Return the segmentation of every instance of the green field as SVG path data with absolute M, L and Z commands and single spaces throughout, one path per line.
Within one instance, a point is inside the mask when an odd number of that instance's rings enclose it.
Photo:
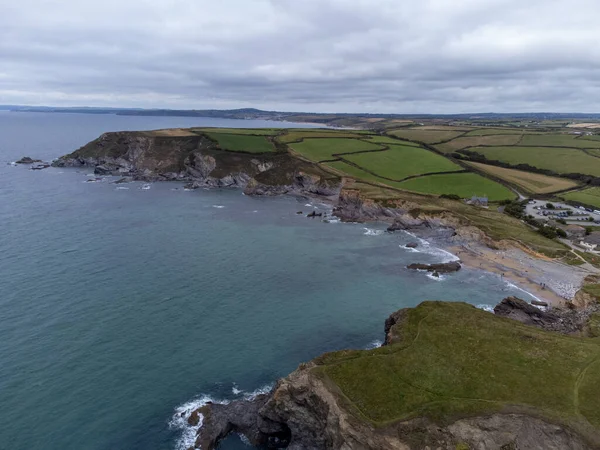
M 383 426 L 415 417 L 425 417 L 440 425 L 446 425 L 466 416 L 485 415 L 496 412 L 520 412 L 529 410 L 551 421 L 566 425 L 578 431 L 593 429 L 594 440 L 598 439 L 600 424 L 600 340 L 591 338 L 579 338 L 548 332 L 488 313 L 463 303 L 426 302 L 406 312 L 392 330 L 392 344 L 373 350 L 347 350 L 326 354 L 315 360 L 317 366 L 311 369 L 315 374 L 332 382 L 341 390 L 347 406 L 360 417 L 376 426 Z
M 218 142 L 219 147 L 224 150 L 252 153 L 259 153 L 272 152 L 275 150 L 273 144 L 263 136 L 260 136 L 237 134 L 207 133 L 208 136 Z
M 394 146 L 385 152 L 369 153 L 363 153 L 355 155 L 348 155 L 343 158 L 382 177 L 399 181 L 407 177 L 428 173 L 456 171 L 464 170 L 462 167 L 435 153 L 418 147 L 402 146 Z
M 395 145 L 412 146 L 419 147 L 418 143 L 396 139 L 386 136 L 375 135 L 368 137 L 367 142 L 369 142 L 387 145 Z
M 547 134 L 542 135 L 530 135 L 524 136 L 521 142 L 521 145 L 546 147 L 550 146 L 557 147 L 566 147 L 589 148 L 600 148 L 600 141 L 586 140 L 581 139 L 575 135 L 555 134 L 557 135 Z
M 382 149 L 382 146 L 365 141 L 354 139 L 332 138 L 319 138 L 317 139 L 306 139 L 302 142 L 289 145 L 296 152 L 314 161 L 319 161 L 335 159 L 334 154 L 347 153 L 369 150 L 375 150 Z
M 365 171 L 359 168 L 343 162 L 344 161 L 334 161 L 323 164 L 351 177 L 368 182 L 372 182 L 380 184 L 384 184 L 391 187 L 398 189 L 402 189 L 400 183 L 383 179 Z
M 490 201 L 498 201 L 506 199 L 511 199 L 517 197 L 514 193 L 504 186 L 489 179 L 473 173 L 459 173 L 455 174 L 432 175 L 411 179 L 398 184 L 400 188 L 420 193 L 440 195 L 443 194 L 454 194 L 464 198 L 469 198 L 474 195 L 481 196 L 487 196 Z
M 567 200 L 570 200 L 582 203 L 593 207 L 600 208 L 600 187 L 592 187 L 583 190 L 562 194 L 561 197 Z
M 441 144 L 435 145 L 435 148 L 446 153 L 451 153 L 457 150 L 473 147 L 482 146 L 510 146 L 518 144 L 522 137 L 522 135 L 511 135 L 508 134 L 504 135 L 496 135 L 480 136 L 460 137 Z
M 355 133 L 350 133 L 333 131 L 315 130 L 316 131 L 300 130 L 302 131 L 289 130 L 286 134 L 280 135 L 277 139 L 279 142 L 286 143 L 298 142 L 306 138 L 333 138 L 331 137 L 340 138 L 365 138 L 366 136 Z
M 576 188 L 578 185 L 575 181 L 564 178 L 552 177 L 541 174 L 522 171 L 518 170 L 483 164 L 473 162 L 469 162 L 468 165 L 488 174 L 512 184 L 528 192 L 535 194 L 544 194 Z
M 466 136 L 478 136 L 499 135 L 507 134 L 514 135 L 512 134 L 536 133 L 532 131 L 527 131 L 521 128 L 508 127 L 506 128 L 485 128 L 474 130 L 469 132 Z
M 192 130 L 195 132 L 202 132 L 224 134 L 232 134 L 255 135 L 276 135 L 282 131 L 281 129 L 252 128 L 194 128 L 190 130 Z
M 551 170 L 557 173 L 582 173 L 596 176 L 600 176 L 600 158 L 593 157 L 580 150 L 564 148 L 540 147 L 531 147 L 513 146 L 511 147 L 481 147 L 469 149 L 472 151 L 482 154 L 489 160 L 499 160 L 514 165 L 525 163 L 538 168 Z
M 465 132 L 458 131 L 451 131 L 411 129 L 401 129 L 399 130 L 394 130 L 387 133 L 389 134 L 404 139 L 421 142 L 429 144 L 450 140 L 459 136 Z

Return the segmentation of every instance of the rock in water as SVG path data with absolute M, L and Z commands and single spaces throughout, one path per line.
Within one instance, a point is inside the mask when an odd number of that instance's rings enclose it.
M 417 263 L 408 265 L 407 268 L 413 270 L 422 270 L 435 273 L 439 274 L 442 273 L 447 273 L 456 272 L 461 269 L 461 264 L 457 261 L 453 261 L 453 262 L 433 264 L 425 264 Z
M 19 160 L 15 162 L 17 163 L 15 164 L 26 164 L 41 163 L 42 161 L 38 159 L 33 159 L 27 156 L 24 157 Z
M 405 247 L 408 248 L 416 248 L 418 247 L 418 243 L 414 242 L 413 242 L 406 244 Z

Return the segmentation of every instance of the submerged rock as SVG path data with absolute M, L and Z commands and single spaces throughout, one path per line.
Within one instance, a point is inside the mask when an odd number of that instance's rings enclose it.
M 415 242 L 413 242 L 406 244 L 405 247 L 408 248 L 416 248 L 420 245 L 419 244 Z
M 411 270 L 422 270 L 435 273 L 439 276 L 439 274 L 444 273 L 458 272 L 461 268 L 461 264 L 457 261 L 453 261 L 453 262 L 433 264 L 425 264 L 417 263 L 408 265 L 407 268 Z
M 46 162 L 34 162 L 31 167 L 30 169 L 33 170 L 42 170 L 46 168 L 50 167 L 50 163 Z
M 316 211 L 314 211 L 310 213 L 306 216 L 309 218 L 322 217 L 323 215 L 323 213 L 316 213 Z

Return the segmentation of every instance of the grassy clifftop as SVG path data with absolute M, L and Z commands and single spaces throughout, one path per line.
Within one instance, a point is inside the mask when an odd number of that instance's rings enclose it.
M 426 302 L 416 308 L 404 311 L 390 332 L 393 337 L 390 345 L 370 351 L 342 351 L 324 355 L 316 360 L 317 367 L 311 369 L 327 383 L 333 383 L 342 400 L 356 415 L 378 427 L 417 417 L 426 417 L 443 426 L 461 418 L 499 412 L 519 412 L 539 417 L 568 427 L 585 436 L 596 445 L 600 445 L 600 340 L 596 338 L 579 338 L 551 333 L 495 316 L 463 303 Z

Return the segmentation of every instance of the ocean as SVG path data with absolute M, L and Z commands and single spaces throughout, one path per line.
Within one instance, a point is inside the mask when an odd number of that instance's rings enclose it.
M 508 295 L 528 296 L 492 274 L 466 269 L 438 280 L 404 268 L 411 262 L 440 262 L 454 257 L 426 242 L 417 250 L 403 248 L 416 238 L 405 233 L 386 234 L 385 225 L 328 223 L 304 217 L 311 210 L 329 212 L 331 208 L 314 200 L 288 197 L 252 198 L 232 189 L 185 191 L 179 183 L 166 183 L 113 185 L 110 178 L 90 183 L 89 170 L 50 168 L 39 172 L 8 164 L 24 156 L 49 160 L 70 152 L 106 131 L 195 126 L 252 127 L 294 126 L 288 123 L 191 118 L 0 112 L 0 425 L 0 449 L 88 450 L 183 449 L 189 444 L 193 431 L 185 427 L 180 413 L 207 400 L 237 399 L 268 388 L 275 380 L 323 352 L 346 348 L 367 348 L 381 343 L 385 318 L 394 311 L 428 300 L 465 301 L 488 309 Z M 249 449 L 239 437 L 232 436 L 221 445 L 224 450 Z

